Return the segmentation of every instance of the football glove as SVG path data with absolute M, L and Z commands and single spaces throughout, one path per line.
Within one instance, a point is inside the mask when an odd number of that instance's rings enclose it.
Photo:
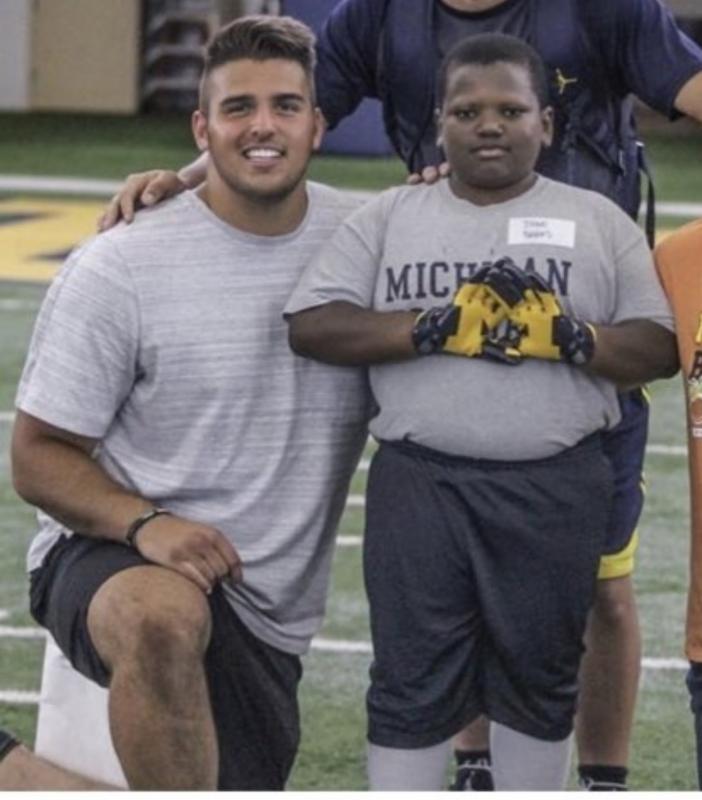
M 565 362 L 576 365 L 586 365 L 593 357 L 595 346 L 595 331 L 592 325 L 565 315 L 556 296 L 543 279 L 535 273 L 522 273 L 529 286 L 523 293 L 523 299 L 508 311 L 506 328 L 498 335 L 493 335 L 493 346 L 516 348 L 522 356 Z
M 489 354 L 490 347 L 485 348 L 487 335 L 507 317 L 508 311 L 522 300 L 527 283 L 520 287 L 521 272 L 505 260 L 501 260 L 490 266 L 482 268 L 466 283 L 459 287 L 450 304 L 442 307 L 436 307 L 422 313 L 416 319 L 412 335 L 415 350 L 422 355 L 442 352 L 474 357 Z M 509 361 L 512 354 L 510 348 L 501 345 L 495 348 L 499 359 Z

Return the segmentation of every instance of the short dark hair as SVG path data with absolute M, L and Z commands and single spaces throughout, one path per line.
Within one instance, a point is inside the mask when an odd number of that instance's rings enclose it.
M 440 67 L 437 86 L 437 105 L 442 106 L 449 76 L 456 67 L 467 65 L 489 65 L 500 62 L 522 65 L 528 71 L 534 92 L 538 99 L 540 108 L 546 107 L 549 103 L 548 79 L 543 61 L 535 49 L 521 39 L 514 36 L 497 33 L 488 33 L 468 37 L 461 40 L 447 53 Z
M 315 43 L 315 35 L 308 26 L 296 19 L 286 16 L 252 15 L 239 18 L 217 31 L 206 48 L 203 72 L 200 87 L 200 109 L 206 111 L 207 99 L 204 87 L 207 78 L 212 71 L 223 64 L 242 59 L 260 60 L 277 59 L 291 60 L 299 64 L 307 76 L 314 98 L 314 72 L 316 64 Z

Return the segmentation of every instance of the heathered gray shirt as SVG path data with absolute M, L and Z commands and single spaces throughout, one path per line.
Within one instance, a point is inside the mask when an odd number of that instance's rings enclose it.
M 243 559 L 244 583 L 226 592 L 245 624 L 263 640 L 287 652 L 303 653 L 322 620 L 335 529 L 344 505 L 348 484 L 366 437 L 367 391 L 362 370 L 329 367 L 291 354 L 282 310 L 304 267 L 351 209 L 350 201 L 330 188 L 308 183 L 309 210 L 301 226 L 289 236 L 261 237 L 237 231 L 218 218 L 192 193 L 186 193 L 155 210 L 141 213 L 130 227 L 121 226 L 88 242 L 71 257 L 50 289 L 38 319 L 16 402 L 20 409 L 55 426 L 102 441 L 96 458 L 118 482 L 173 512 L 216 527 L 228 537 Z M 40 513 L 40 528 L 28 555 L 29 570 L 35 568 L 64 529 L 55 521 Z
M 390 190 L 351 215 L 309 267 L 286 307 L 286 314 L 338 300 L 381 311 L 424 309 L 448 303 L 459 285 L 481 267 L 507 255 L 522 269 L 537 271 L 557 293 L 566 312 L 592 323 L 611 324 L 630 319 L 650 319 L 672 330 L 672 318 L 641 231 L 618 207 L 599 195 L 540 177 L 532 188 L 519 197 L 503 203 L 480 207 L 454 196 L 446 180 L 432 186 L 403 187 Z M 442 354 L 370 367 L 371 386 L 379 409 L 369 428 L 375 437 L 386 440 L 408 440 L 452 454 L 501 460 L 545 458 L 573 445 L 596 430 L 613 427 L 621 417 L 614 384 L 562 363 L 531 359 L 514 368 L 486 360 Z

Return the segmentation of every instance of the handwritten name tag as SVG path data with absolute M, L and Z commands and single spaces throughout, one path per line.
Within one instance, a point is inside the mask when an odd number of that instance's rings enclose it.
M 508 244 L 536 244 L 551 245 L 570 248 L 574 248 L 575 244 L 576 225 L 575 221 L 569 220 L 549 218 L 513 218 L 509 220 L 508 235 Z

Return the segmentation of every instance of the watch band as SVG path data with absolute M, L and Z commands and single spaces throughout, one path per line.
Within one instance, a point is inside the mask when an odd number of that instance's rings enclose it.
M 125 543 L 133 549 L 137 549 L 136 542 L 136 536 L 143 526 L 158 516 L 171 514 L 168 510 L 160 507 L 153 507 L 137 518 L 131 523 L 127 530 L 125 538 Z

